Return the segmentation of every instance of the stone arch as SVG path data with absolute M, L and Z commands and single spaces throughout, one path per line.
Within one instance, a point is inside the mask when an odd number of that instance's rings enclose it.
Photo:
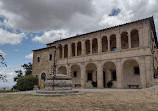
M 104 87 L 108 87 L 107 84 L 109 81 L 112 81 L 113 85 L 110 87 L 116 88 L 117 86 L 117 76 L 116 67 L 115 63 L 111 61 L 108 61 L 104 63 L 103 66 L 103 85 Z
M 86 87 L 89 88 L 97 87 L 97 65 L 94 64 L 96 63 L 88 63 L 86 66 Z M 93 81 L 94 84 L 92 84 Z
M 75 64 L 76 65 L 72 65 L 71 68 L 71 75 L 72 79 L 73 87 L 81 87 L 81 70 L 79 65 Z
M 113 34 L 111 35 L 110 36 L 110 51 L 115 51 L 116 49 L 116 36 L 117 35 Z
M 59 48 L 59 58 L 62 58 L 62 55 L 63 51 L 62 53 L 63 48 L 62 50 L 62 45 L 60 43 Z
M 128 40 L 128 33 L 125 31 L 121 33 L 121 49 L 128 49 L 129 47 L 129 46 L 128 43 L 129 45 Z
M 92 54 L 97 53 L 98 53 L 98 43 L 97 38 L 93 38 L 95 39 L 92 39 Z
M 46 74 L 43 72 L 41 75 L 41 80 L 44 80 L 45 82 L 46 78 Z
M 131 48 L 134 48 L 139 47 L 139 33 L 137 29 L 133 29 L 131 32 Z
M 68 45 L 66 45 L 68 44 L 64 45 L 64 58 L 67 58 L 68 56 Z
M 72 52 L 72 57 L 75 56 L 76 56 L 75 51 L 76 50 L 75 47 L 75 43 L 73 43 L 71 44 Z
M 60 66 L 58 69 L 57 74 L 62 74 L 67 75 L 67 68 L 64 66 Z
M 90 54 L 90 40 L 86 40 L 85 43 L 86 50 L 86 54 Z
M 80 56 L 82 52 L 82 48 L 80 40 L 77 44 L 77 56 Z
M 138 62 L 136 61 L 138 60 L 133 59 L 129 59 L 123 62 L 123 87 L 126 88 L 130 88 L 134 87 L 132 88 L 137 88 L 136 85 L 138 85 L 139 85 L 139 88 L 141 83 L 140 82 L 140 66 Z M 135 86 L 130 87 L 132 86 L 129 85 L 135 85 Z
M 105 36 L 103 37 L 102 38 L 102 52 L 107 52 L 108 50 L 108 41 L 106 36 Z

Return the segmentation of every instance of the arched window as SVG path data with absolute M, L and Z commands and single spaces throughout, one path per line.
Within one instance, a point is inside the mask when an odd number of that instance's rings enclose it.
M 123 32 L 121 35 L 121 49 L 128 49 L 128 33 L 127 32 Z
M 116 35 L 114 34 L 110 36 L 110 51 L 115 51 L 116 49 Z
M 65 45 L 64 48 L 64 58 L 67 58 L 68 56 L 68 45 Z
M 95 37 L 92 41 L 92 51 L 93 55 L 94 53 L 98 53 L 98 42 L 96 38 Z
M 102 39 L 102 52 L 107 52 L 108 50 L 108 41 L 106 36 L 105 35 Z
M 85 42 L 86 46 L 85 44 L 86 48 L 86 54 L 90 54 L 90 40 L 86 40 Z
M 131 48 L 134 48 L 139 47 L 139 36 L 138 31 L 139 30 L 135 29 L 131 31 Z
M 75 53 L 75 43 L 73 43 L 71 44 L 72 50 L 72 57 L 75 56 L 76 56 Z
M 59 45 L 59 58 L 62 58 L 62 45 Z
M 80 56 L 81 54 L 82 49 L 81 46 L 81 42 L 78 42 L 77 45 L 77 56 Z

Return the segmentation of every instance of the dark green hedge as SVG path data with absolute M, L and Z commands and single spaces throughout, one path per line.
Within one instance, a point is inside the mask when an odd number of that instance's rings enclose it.
M 18 77 L 17 86 L 17 90 L 22 91 L 34 90 L 33 89 L 35 84 L 36 86 L 38 83 L 38 78 L 33 76 L 23 76 L 19 78 Z

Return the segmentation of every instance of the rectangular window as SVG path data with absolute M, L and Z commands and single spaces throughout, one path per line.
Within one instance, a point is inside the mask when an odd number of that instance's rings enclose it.
M 134 74 L 139 75 L 140 74 L 139 67 L 134 67 Z
M 116 71 L 112 71 L 112 80 L 115 81 L 117 80 Z
M 76 70 L 73 74 L 73 77 L 77 77 L 77 73 Z
M 37 57 L 37 62 L 40 62 L 40 57 Z
M 50 54 L 49 59 L 51 62 L 52 58 L 52 54 Z
M 92 81 L 92 73 L 88 73 L 87 77 L 87 81 Z

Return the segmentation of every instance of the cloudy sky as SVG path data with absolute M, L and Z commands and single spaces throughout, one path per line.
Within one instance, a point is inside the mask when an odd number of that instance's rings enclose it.
M 157 9 L 158 0 L 0 0 L 0 53 L 3 53 L 8 66 L 7 68 L 0 68 L 0 73 L 8 75 L 8 82 L 4 83 L 0 82 L 0 87 L 7 86 L 11 86 L 14 84 L 12 79 L 15 75 L 14 71 L 20 69 L 20 65 L 25 63 L 32 62 L 32 49 L 38 49 L 44 47 L 46 43 L 52 42 L 61 38 L 66 38 L 71 36 L 109 27 L 121 24 L 148 17 L 153 16 L 155 21 L 156 28 L 158 28 L 158 7 Z

